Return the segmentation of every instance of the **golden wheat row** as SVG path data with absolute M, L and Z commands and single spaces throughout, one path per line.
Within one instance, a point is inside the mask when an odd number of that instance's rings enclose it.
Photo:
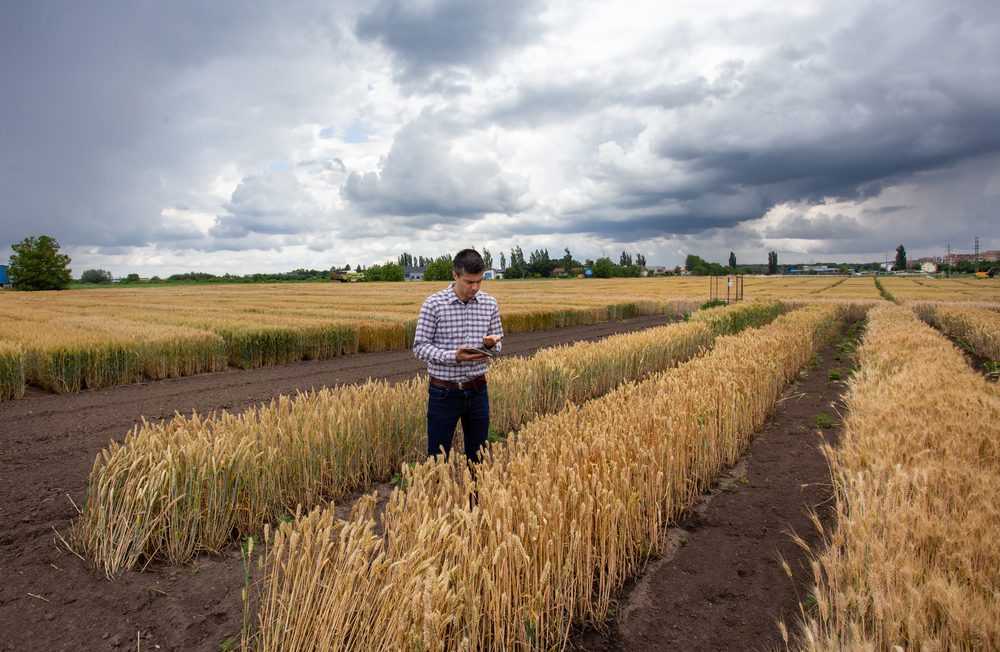
M 838 447 L 827 450 L 834 478 L 837 523 L 813 564 L 816 603 L 802 627 L 800 645 L 805 650 L 1000 650 L 1000 483 L 1000 392 L 968 366 L 961 351 L 903 307 L 873 309 L 859 357 L 860 368 L 850 383 L 845 431 Z
M 8 325 L 0 340 L 22 346 L 26 352 L 25 382 L 56 392 L 68 392 L 220 370 L 233 366 L 246 369 L 305 360 L 329 358 L 351 353 L 400 349 L 412 345 L 417 307 L 404 306 L 404 313 L 376 306 L 344 306 L 332 311 L 291 300 L 271 307 L 226 304 L 200 305 L 197 310 L 172 304 L 144 306 L 130 310 L 127 304 L 96 304 L 89 292 L 83 298 L 60 303 L 51 296 L 52 304 L 28 300 L 20 309 L 12 303 L 0 303 L 0 314 Z M 682 314 L 697 306 L 690 300 L 638 300 L 593 306 L 534 307 L 528 302 L 504 315 L 507 332 L 513 333 L 654 314 Z M 0 396 L 17 397 L 13 388 L 0 388 Z
M 0 342 L 0 400 L 15 399 L 20 398 L 24 395 L 26 382 L 25 377 L 25 362 L 24 349 L 19 345 L 8 342 Z
M 259 639 L 244 642 L 264 650 L 538 650 L 564 647 L 572 623 L 603 623 L 614 592 L 660 547 L 666 522 L 683 510 L 718 473 L 740 455 L 787 385 L 817 349 L 838 331 L 843 321 L 837 306 L 814 306 L 780 317 L 772 325 L 718 339 L 711 353 L 638 383 L 628 383 L 600 398 L 530 422 L 507 445 L 494 445 L 473 478 L 461 455 L 403 469 L 405 489 L 392 493 L 382 518 L 384 536 L 373 513 L 374 495 L 359 503 L 348 521 L 335 521 L 332 509 L 317 509 L 294 523 L 282 524 L 267 555 L 266 581 L 259 614 Z
M 957 307 L 939 305 L 933 312 L 933 325 L 946 335 L 957 340 L 978 356 L 994 361 L 1000 361 L 1000 312 L 981 308 Z
M 157 556 L 179 563 L 202 551 L 216 551 L 232 540 L 233 533 L 250 534 L 299 505 L 310 505 L 389 477 L 402 461 L 419 459 L 426 436 L 426 379 L 394 384 L 377 381 L 275 399 L 271 404 L 236 415 L 177 417 L 160 424 L 142 423 L 121 444 L 113 443 L 96 458 L 83 513 L 73 531 L 77 547 L 110 577 Z M 500 360 L 489 374 L 494 428 L 500 433 L 515 429 L 528 418 L 562 408 L 566 401 L 582 401 L 655 370 L 668 368 L 697 354 L 710 345 L 715 334 L 702 323 L 692 322 L 621 335 L 597 343 L 582 343 L 539 353 L 533 358 Z M 718 310 L 718 314 L 738 314 L 740 323 L 754 326 L 771 320 L 784 309 L 779 302 L 742 304 Z

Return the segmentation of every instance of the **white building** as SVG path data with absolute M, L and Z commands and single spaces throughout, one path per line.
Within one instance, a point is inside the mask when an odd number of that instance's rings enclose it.
M 425 265 L 420 267 L 404 267 L 403 273 L 405 281 L 410 281 L 423 280 L 424 274 L 426 269 Z

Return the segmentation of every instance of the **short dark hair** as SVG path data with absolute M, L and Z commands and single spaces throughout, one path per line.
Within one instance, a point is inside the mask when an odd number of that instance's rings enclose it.
M 474 249 L 463 249 L 455 255 L 453 262 L 453 269 L 454 273 L 460 276 L 463 272 L 474 274 L 484 272 L 485 268 L 485 262 L 481 255 Z

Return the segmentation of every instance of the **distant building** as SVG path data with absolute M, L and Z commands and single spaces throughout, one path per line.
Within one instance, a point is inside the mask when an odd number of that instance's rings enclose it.
M 937 272 L 937 265 L 933 262 L 922 262 L 920 270 L 925 273 L 932 274 Z
M 418 267 L 404 267 L 403 272 L 405 282 L 406 281 L 414 281 L 423 280 L 426 269 L 426 266 L 420 266 Z
M 971 253 L 952 253 L 951 255 L 947 255 L 940 258 L 940 262 L 954 265 L 966 261 L 975 261 L 975 254 Z M 981 251 L 978 258 L 982 261 L 987 261 L 1000 260 L 1000 250 Z
M 504 273 L 502 270 L 492 269 L 493 268 L 484 270 L 483 280 L 499 280 L 504 278 Z
M 645 276 L 660 274 L 666 274 L 669 269 L 665 266 L 647 265 L 643 268 L 642 275 Z
M 788 271 L 789 274 L 839 274 L 840 272 L 839 268 L 831 267 L 824 265 L 804 265 L 800 268 L 790 268 Z
M 0 287 L 7 288 L 11 287 L 11 282 L 7 272 L 7 265 L 0 265 Z

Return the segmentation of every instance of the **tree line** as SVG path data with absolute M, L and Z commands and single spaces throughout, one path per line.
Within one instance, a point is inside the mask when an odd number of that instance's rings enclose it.
M 553 257 L 546 247 L 531 251 L 526 258 L 520 246 L 515 246 L 507 252 L 499 251 L 499 259 L 495 260 L 491 251 L 484 248 L 482 253 L 487 269 L 492 269 L 497 261 L 506 278 L 516 279 L 527 278 L 573 277 L 589 275 L 599 278 L 640 277 L 646 265 L 646 257 L 641 253 L 620 252 L 617 263 L 607 256 L 580 261 L 565 247 L 561 257 Z M 74 283 L 69 266 L 70 256 L 60 253 L 59 243 L 49 235 L 41 235 L 13 244 L 8 273 L 16 289 L 27 290 L 64 289 Z M 332 274 L 352 270 L 349 264 L 343 267 L 335 266 L 328 270 L 300 269 L 282 273 L 258 273 L 241 275 L 189 272 L 144 279 L 133 272 L 120 281 L 126 283 L 166 282 L 177 283 L 251 283 L 330 280 Z M 448 254 L 429 257 L 403 252 L 393 261 L 355 269 L 370 281 L 404 281 L 406 268 L 424 267 L 423 278 L 429 281 L 447 281 L 452 279 L 452 256 Z M 769 251 L 767 265 L 738 265 L 735 252 L 730 251 L 727 265 L 707 261 L 695 254 L 687 255 L 683 271 L 679 265 L 672 270 L 672 274 L 713 275 L 742 274 L 778 274 L 789 270 L 779 266 L 777 252 Z M 111 272 L 103 269 L 88 269 L 82 273 L 79 282 L 86 284 L 106 284 L 114 281 Z M 939 264 L 940 271 L 971 273 L 990 264 L 968 260 L 951 265 Z M 881 262 L 857 264 L 828 264 L 842 273 L 882 270 Z M 905 247 L 901 244 L 897 247 L 893 268 L 897 270 L 919 269 L 918 263 L 909 264 Z

